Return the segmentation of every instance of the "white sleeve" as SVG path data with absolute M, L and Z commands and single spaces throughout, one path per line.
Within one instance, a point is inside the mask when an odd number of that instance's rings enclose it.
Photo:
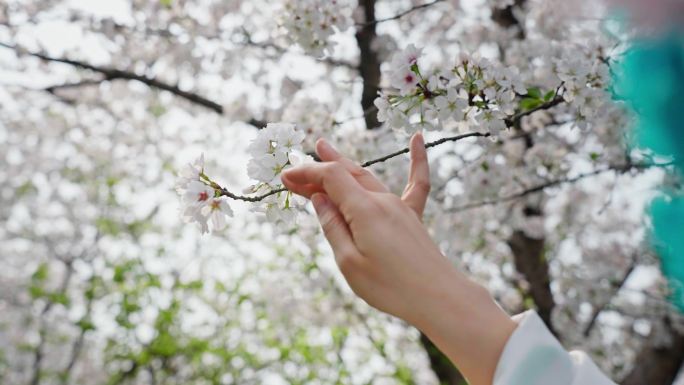
M 585 353 L 577 351 L 567 352 L 558 341 L 550 332 L 536 312 L 529 311 L 514 317 L 519 325 L 506 343 L 495 372 L 493 385 L 616 385 L 602 373 Z

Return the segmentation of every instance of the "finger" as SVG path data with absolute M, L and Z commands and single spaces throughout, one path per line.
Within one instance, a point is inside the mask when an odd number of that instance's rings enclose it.
M 319 139 L 316 144 L 316 151 L 320 159 L 325 162 L 328 161 L 337 161 L 343 165 L 356 179 L 363 187 L 370 191 L 379 192 L 387 192 L 388 190 L 385 185 L 376 178 L 370 171 L 363 168 L 349 159 L 344 157 L 329 143 L 323 139 Z
M 356 258 L 361 255 L 354 243 L 349 229 L 342 215 L 325 193 L 317 193 L 311 196 L 311 200 L 326 238 L 330 244 L 334 252 L 337 263 L 341 267 L 347 265 L 348 259 Z
M 408 181 L 407 185 L 402 196 L 402 200 L 415 211 L 418 216 L 422 217 L 423 213 L 430 189 L 430 184 L 429 165 L 424 140 L 422 133 L 418 132 L 411 139 L 409 147 L 410 149 L 410 161 L 411 159 Z
M 286 175 L 284 173 L 281 177 L 281 181 L 288 190 L 296 194 L 304 197 L 310 199 L 313 194 L 318 193 L 323 193 L 325 192 L 322 186 L 313 184 L 299 184 L 292 182 L 288 180 Z
M 350 202 L 364 202 L 368 201 L 368 193 L 344 167 L 338 162 L 325 162 L 323 163 L 311 163 L 295 167 L 284 171 L 281 177 L 284 184 L 290 191 L 310 198 L 314 191 L 324 191 L 335 205 L 341 209 L 345 208 Z

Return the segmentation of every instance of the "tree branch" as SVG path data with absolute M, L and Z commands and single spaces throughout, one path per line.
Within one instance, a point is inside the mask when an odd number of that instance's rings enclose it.
M 214 183 L 210 186 L 219 191 L 222 196 L 225 196 L 235 200 L 240 200 L 250 202 L 258 202 L 263 200 L 272 195 L 287 191 L 287 188 L 281 188 L 270 191 L 261 195 L 253 196 L 244 196 L 235 194 L 224 188 Z M 444 138 L 435 141 L 426 143 L 424 148 L 431 148 L 447 142 L 456 142 L 467 138 L 476 137 L 490 137 L 489 133 L 473 132 Z M 365 168 L 375 164 L 380 163 L 409 152 L 409 148 L 407 147 L 390 154 L 371 160 L 361 163 L 361 167 Z
M 634 169 L 645 169 L 653 167 L 662 167 L 671 166 L 670 162 L 666 163 L 652 164 L 637 164 L 615 165 L 610 165 L 606 167 L 580 174 L 574 177 L 567 177 L 554 180 L 537 185 L 509 195 L 492 199 L 468 203 L 461 206 L 454 207 L 447 210 L 449 212 L 459 212 L 490 205 L 494 205 L 514 200 L 536 193 L 543 191 L 547 188 L 569 183 L 573 183 L 589 177 L 598 175 L 606 172 L 613 171 L 620 173 L 625 173 Z
M 152 77 L 110 67 L 98 66 L 82 61 L 64 58 L 52 57 L 42 53 L 34 52 L 25 52 L 18 46 L 2 42 L 0 42 L 0 46 L 14 50 L 19 53 L 23 53 L 40 59 L 47 62 L 52 62 L 61 63 L 73 66 L 80 69 L 89 70 L 103 75 L 105 77 L 100 81 L 120 79 L 137 81 L 147 85 L 152 88 L 167 91 L 191 102 L 209 109 L 219 114 L 223 114 L 223 108 L 221 104 L 206 98 L 196 93 L 182 90 L 176 85 L 169 84 Z
M 261 195 L 253 196 L 245 196 L 236 194 L 218 185 L 214 184 L 212 187 L 219 191 L 222 195 L 235 200 L 240 200 L 250 202 L 258 202 L 263 200 L 270 196 L 286 191 L 285 187 L 270 191 Z M 444 138 L 431 142 L 425 144 L 425 148 L 429 148 L 437 146 L 447 142 L 453 142 L 472 137 L 490 137 L 491 133 L 472 132 Z M 523 117 L 543 109 L 549 109 L 561 103 L 563 99 L 558 97 L 536 108 L 521 112 L 506 119 L 507 123 L 518 121 Z M 360 163 L 363 168 L 368 167 L 378 163 L 384 162 L 398 156 L 409 152 L 409 148 L 407 147 L 381 157 Z M 519 197 L 515 196 L 506 198 L 506 199 L 511 200 Z M 537 191 L 529 191 L 524 194 L 530 194 Z M 541 190 L 552 185 L 540 187 Z M 555 184 L 564 183 L 561 181 L 556 181 Z M 488 204 L 499 203 L 493 202 Z M 477 205 L 485 205 L 481 203 Z
M 253 40 L 251 36 L 247 31 L 243 31 L 245 39 L 244 41 L 236 44 L 242 44 L 246 46 L 258 48 L 263 49 L 271 49 L 281 54 L 288 53 L 288 49 L 271 42 L 266 41 L 264 42 L 257 42 Z M 359 69 L 357 65 L 349 62 L 335 59 L 328 57 L 315 60 L 332 66 L 339 67 L 344 67 L 355 71 Z
M 583 332 L 583 335 L 588 338 L 599 316 L 610 304 L 615 296 L 619 293 L 629 277 L 632 273 L 636 267 L 638 259 L 636 253 L 632 258 L 630 264 L 624 273 L 621 279 L 612 285 L 613 291 L 608 299 L 601 305 L 597 307 L 592 314 L 588 323 Z
M 47 301 L 40 314 L 39 323 L 39 328 L 38 332 L 39 336 L 39 341 L 34 352 L 34 356 L 31 379 L 30 382 L 31 385 L 39 385 L 42 377 L 42 365 L 45 352 L 46 336 L 48 331 L 48 327 L 46 324 L 45 317 L 55 304 L 56 302 L 50 298 L 46 298 Z M 56 293 L 65 295 L 72 278 L 74 272 L 73 261 L 69 260 L 65 262 L 66 271 L 58 290 Z
M 446 0 L 434 0 L 431 2 L 422 4 L 414 6 L 393 16 L 385 18 L 377 19 L 372 19 L 368 22 L 357 24 L 357 27 L 365 27 L 388 21 L 395 20 L 399 19 L 415 11 L 426 8 L 445 1 Z
M 431 142 L 425 144 L 425 148 L 429 148 L 437 146 L 447 142 L 455 142 L 464 139 L 472 137 L 488 137 L 491 135 L 488 133 L 473 132 L 450 137 L 447 137 Z M 408 147 L 382 157 L 364 162 L 360 165 L 363 167 L 368 167 L 375 164 L 380 163 L 400 155 L 410 152 Z

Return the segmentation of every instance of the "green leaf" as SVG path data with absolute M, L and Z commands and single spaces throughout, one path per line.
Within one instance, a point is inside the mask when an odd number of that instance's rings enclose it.
M 521 110 L 526 111 L 533 109 L 543 104 L 543 101 L 539 99 L 532 98 L 526 97 L 521 100 L 520 105 Z
M 166 332 L 162 332 L 156 339 L 151 342 L 150 347 L 150 352 L 154 355 L 165 357 L 170 357 L 174 355 L 178 350 L 178 346 L 174 337 L 170 334 Z
M 128 261 L 114 267 L 114 271 L 113 280 L 114 282 L 119 284 L 124 282 L 127 274 L 132 271 L 135 263 L 134 261 Z
M 44 295 L 44 291 L 42 287 L 35 285 L 31 285 L 29 288 L 29 292 L 31 297 L 34 299 L 36 299 L 41 297 Z
M 537 99 L 541 99 L 542 95 L 541 96 L 541 91 L 538 87 L 527 88 L 527 96 L 530 98 Z
M 201 280 L 196 280 L 185 283 L 182 283 L 177 286 L 182 289 L 195 290 L 199 290 L 203 288 L 203 281 Z
M 47 263 L 48 262 L 42 262 L 38 267 L 31 277 L 32 281 L 37 282 L 43 282 L 47 279 L 49 272 L 49 267 Z
M 61 292 L 57 292 L 55 293 L 51 293 L 47 294 L 47 297 L 51 302 L 64 305 L 64 306 L 68 306 L 70 302 L 70 301 L 68 297 L 65 293 Z
M 96 329 L 94 324 L 89 319 L 85 318 L 83 318 L 76 323 L 76 325 L 84 331 L 94 330 Z
M 111 188 L 112 187 L 117 184 L 120 180 L 119 178 L 112 176 L 108 176 L 106 179 L 106 185 Z
M 31 181 L 27 181 L 21 185 L 16 189 L 16 193 L 17 197 L 21 197 L 31 192 L 33 192 L 37 190 L 36 188 Z
M 556 91 L 554 90 L 552 90 L 548 92 L 544 95 L 544 101 L 546 101 L 547 102 L 552 100 L 556 94 Z
M 120 226 L 116 222 L 109 218 L 98 218 L 95 224 L 99 231 L 105 234 L 115 236 L 120 233 Z
M 398 380 L 400 384 L 414 384 L 413 377 L 411 371 L 406 365 L 400 364 L 396 367 L 393 377 Z
M 331 335 L 333 339 L 333 342 L 335 346 L 340 347 L 344 342 L 348 335 L 348 329 L 344 327 L 336 326 L 331 329 Z
M 157 104 L 150 107 L 150 111 L 153 116 L 157 118 L 161 116 L 166 112 L 166 108 L 162 105 L 161 104 Z M 171 1 L 173 0 L 167 0 L 165 1 L 169 4 L 162 4 L 168 7 L 172 6 L 171 5 Z M 162 3 L 164 2 L 163 0 Z

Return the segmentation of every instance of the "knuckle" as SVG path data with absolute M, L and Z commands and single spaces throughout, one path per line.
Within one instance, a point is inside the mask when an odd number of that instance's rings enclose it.
M 348 251 L 343 251 L 336 254 L 336 258 L 338 266 L 341 272 L 345 275 L 351 273 L 356 270 L 359 265 L 359 261 L 360 257 L 355 253 Z
M 329 162 L 325 162 L 323 168 L 324 173 L 325 171 L 325 175 L 335 174 L 340 172 L 341 170 L 342 172 L 342 167 L 340 163 L 337 161 L 331 161 Z
M 332 161 L 325 163 L 322 169 L 323 174 L 322 176 L 323 180 L 328 180 L 328 181 L 332 178 L 339 178 L 341 174 L 345 172 L 344 166 L 336 161 Z
M 394 194 L 390 193 L 384 193 L 377 195 L 377 198 L 372 200 L 372 206 L 366 210 L 370 212 L 373 217 L 380 217 L 389 218 L 394 216 L 396 212 L 396 207 L 403 207 L 403 201 L 399 197 Z
M 431 184 L 427 180 L 423 179 L 420 179 L 413 182 L 413 188 L 417 189 L 418 191 L 427 193 L 430 192 L 431 188 Z
M 330 236 L 334 232 L 338 230 L 338 228 L 342 227 L 343 225 L 346 226 L 346 224 L 342 218 L 338 215 L 331 214 L 330 212 L 327 216 L 320 218 L 321 226 L 326 237 Z
M 359 165 L 355 165 L 355 173 L 359 176 L 369 176 L 373 177 L 374 175 L 370 170 L 363 168 L 360 166 Z
M 378 200 L 375 196 L 371 195 L 368 199 L 362 200 L 357 203 L 360 209 L 364 212 L 372 215 L 377 213 L 383 210 L 383 204 L 382 200 Z
M 387 206 L 392 207 L 396 206 L 401 204 L 402 202 L 401 198 L 394 194 L 390 193 L 385 193 L 384 196 L 383 201 L 385 202 Z

